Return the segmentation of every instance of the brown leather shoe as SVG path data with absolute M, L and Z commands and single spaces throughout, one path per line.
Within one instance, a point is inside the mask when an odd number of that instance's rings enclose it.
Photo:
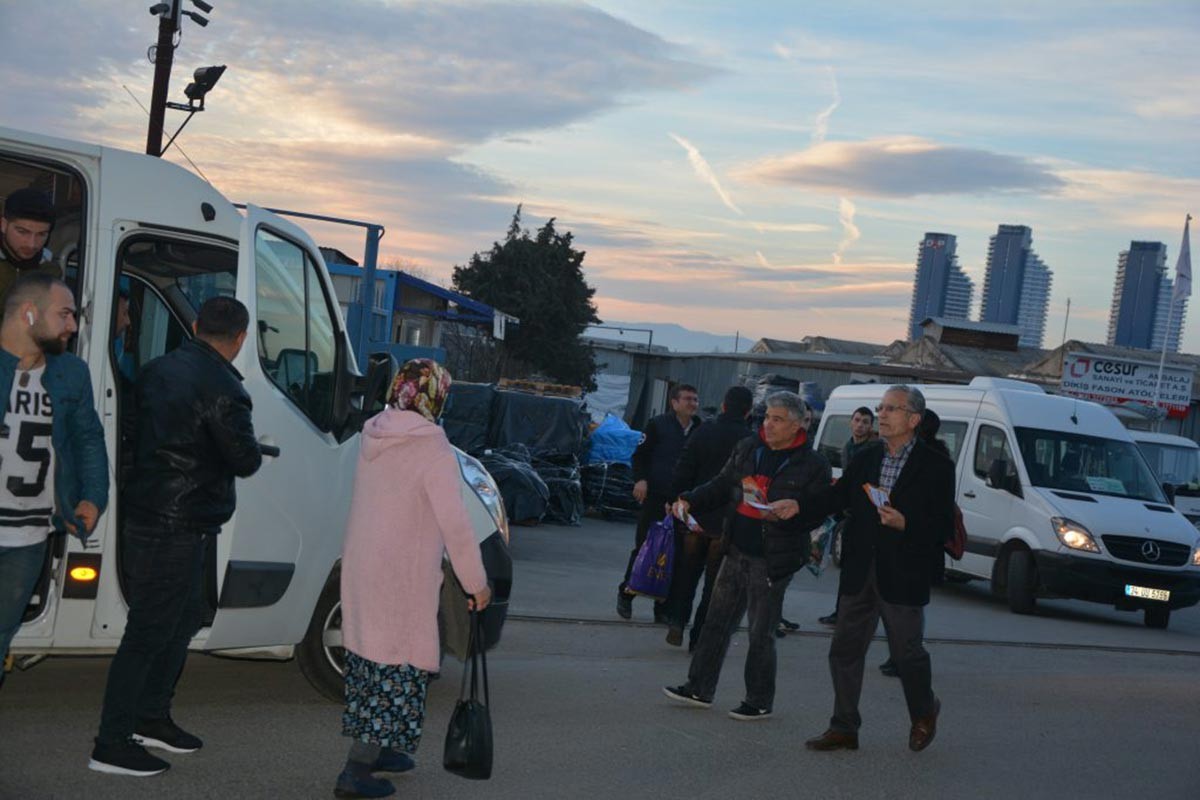
M 806 748 L 817 751 L 830 751 L 842 749 L 853 750 L 858 750 L 858 737 L 856 733 L 846 733 L 829 729 L 819 736 L 805 741 Z
M 940 700 L 935 700 L 933 715 L 915 720 L 910 731 L 909 746 L 912 751 L 917 752 L 924 750 L 933 740 L 936 734 L 938 716 L 940 712 Z

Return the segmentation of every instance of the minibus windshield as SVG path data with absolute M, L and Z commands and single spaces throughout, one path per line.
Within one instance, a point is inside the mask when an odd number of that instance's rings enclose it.
M 1162 489 L 1138 448 L 1133 443 L 1082 434 L 1030 428 L 1016 427 L 1015 432 L 1022 457 L 1032 485 L 1052 489 L 1122 497 L 1166 504 Z

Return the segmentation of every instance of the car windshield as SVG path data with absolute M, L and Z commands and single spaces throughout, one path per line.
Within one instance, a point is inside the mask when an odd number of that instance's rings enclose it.
M 1130 498 L 1146 501 L 1166 503 L 1162 489 L 1138 448 L 1131 442 L 1057 431 L 1017 427 L 1016 432 L 1019 448 L 1032 485 L 1046 488 Z
M 1139 442 L 1138 446 L 1161 481 L 1177 486 L 1200 484 L 1200 448 L 1148 442 Z

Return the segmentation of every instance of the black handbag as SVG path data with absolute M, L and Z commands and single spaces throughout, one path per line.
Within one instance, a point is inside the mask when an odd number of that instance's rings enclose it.
M 489 707 L 488 685 L 485 649 L 480 646 L 482 639 L 479 612 L 471 612 L 470 659 L 464 666 L 460 695 L 450 719 L 444 746 L 443 765 L 446 770 L 465 778 L 477 780 L 487 780 L 491 777 L 493 757 L 493 738 Z M 482 675 L 483 703 L 479 699 L 480 671 Z M 469 677 L 470 695 L 466 694 Z

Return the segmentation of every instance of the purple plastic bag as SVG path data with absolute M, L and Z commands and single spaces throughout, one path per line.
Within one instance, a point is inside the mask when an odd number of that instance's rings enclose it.
M 672 516 L 668 514 L 664 519 L 653 524 L 649 529 L 645 540 L 637 556 L 626 588 L 629 592 L 664 600 L 668 597 L 673 569 L 674 543 L 674 522 Z

